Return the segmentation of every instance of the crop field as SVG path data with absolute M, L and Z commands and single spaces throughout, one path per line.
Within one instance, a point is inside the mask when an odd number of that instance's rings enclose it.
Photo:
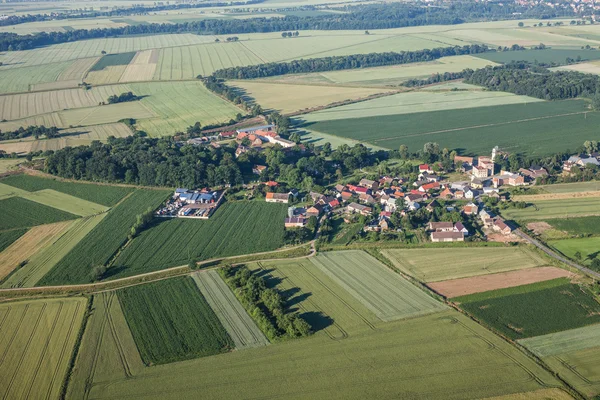
M 471 294 L 535 283 L 564 277 L 575 276 L 570 272 L 559 268 L 551 267 L 538 267 L 514 271 L 463 278 L 437 282 L 429 283 L 428 286 L 440 294 L 447 298 L 451 298 Z
M 16 269 L 20 267 L 23 263 L 27 263 L 30 258 L 38 252 L 52 245 L 52 243 L 66 231 L 71 223 L 70 221 L 56 223 L 38 226 L 31 228 L 23 235 L 0 253 L 0 281 L 2 281 Z
M 596 61 L 591 62 L 587 62 L 554 68 L 553 70 L 558 70 L 575 71 L 588 74 L 600 74 L 600 62 Z
M 11 171 L 17 168 L 18 164 L 19 164 L 23 161 L 19 159 L 11 159 L 3 158 L 5 159 L 0 159 L 0 174 Z
M 565 353 L 574 352 L 600 346 L 599 340 L 600 334 L 600 324 L 597 324 L 588 326 L 549 334 L 521 340 L 518 342 L 540 357 L 546 357 Z
M 593 50 L 573 49 L 545 49 L 543 50 L 534 50 L 512 51 L 477 54 L 476 57 L 498 63 L 508 63 L 512 61 L 523 61 L 545 63 L 565 63 L 566 58 L 571 58 L 575 60 L 579 57 L 583 60 L 596 60 L 600 59 L 600 51 Z
M 45 224 L 63 221 L 77 218 L 77 216 L 45 205 L 18 197 L 10 197 L 0 201 L 0 208 L 3 213 L 2 219 L 0 221 L 0 230 L 28 227 Z
M 459 297 L 452 300 L 461 303 L 460 307 L 499 332 L 513 339 L 519 339 L 532 337 L 590 325 L 600 322 L 600 305 L 587 290 L 563 278 L 538 283 Z
M 584 111 L 585 104 L 579 101 L 537 102 L 515 105 L 501 105 L 493 107 L 482 107 L 421 113 L 389 115 L 385 116 L 356 118 L 361 113 L 355 112 L 353 117 L 329 121 L 325 115 L 319 115 L 320 122 L 312 122 L 314 115 L 326 112 L 334 113 L 336 109 L 325 110 L 304 116 L 305 127 L 311 130 L 367 142 L 379 146 L 396 149 L 403 143 L 412 150 L 421 149 L 426 142 L 436 141 L 442 147 L 457 149 L 469 154 L 479 154 L 488 152 L 490 140 L 507 150 L 512 150 L 533 155 L 545 155 L 563 151 L 568 147 L 574 147 L 588 139 L 600 121 L 600 113 Z M 569 127 L 570 135 L 564 136 L 564 127 Z M 403 126 L 402 130 L 398 132 L 397 126 Z M 523 136 L 522 132 L 527 132 L 527 137 Z
M 216 357 L 207 357 L 179 363 L 145 368 L 142 372 L 127 379 L 94 380 L 90 385 L 89 398 L 102 399 L 135 397 L 153 399 L 194 399 L 200 393 L 207 398 L 234 398 L 248 390 L 248 382 L 252 382 L 252 394 L 257 397 L 304 398 L 308 394 L 314 397 L 356 399 L 373 397 L 380 398 L 406 398 L 418 393 L 424 398 L 462 399 L 487 397 L 532 391 L 559 386 L 558 382 L 547 372 L 516 349 L 477 324 L 453 310 L 417 318 L 383 324 L 376 330 L 364 328 L 356 334 L 335 342 L 323 335 L 248 350 L 233 352 Z
M 539 186 L 544 190 L 550 193 L 562 193 L 581 192 L 596 191 L 600 191 L 600 181 L 591 181 L 587 182 L 582 182 L 559 184 L 545 185 Z
M 372 95 L 392 91 L 388 89 L 359 88 L 328 86 L 317 86 L 269 83 L 265 81 L 231 81 L 231 85 L 239 89 L 244 93 L 244 97 L 253 99 L 264 108 L 286 113 L 298 111 L 315 107 L 327 105 L 335 102 L 365 98 Z M 289 93 L 294 93 L 294 96 L 290 96 Z
M 510 394 L 511 395 L 505 395 L 488 398 L 485 400 L 572 400 L 574 399 L 566 390 L 557 388 L 550 389 L 542 389 L 530 392 Z
M 600 254 L 600 237 L 591 237 L 589 238 L 566 239 L 549 241 L 550 245 L 569 258 L 576 260 L 575 255 L 576 251 L 580 253 L 582 258 L 579 262 L 583 264 L 590 264 L 592 259 L 596 257 Z
M 89 275 L 94 265 L 105 265 L 126 241 L 131 228 L 136 220 L 137 215 L 145 211 L 148 207 L 157 208 L 167 197 L 167 191 L 138 189 L 120 204 L 112 209 L 104 219 L 86 236 L 39 281 L 40 285 L 87 283 L 93 278 Z M 114 272 L 109 270 L 108 275 Z
M 291 84 L 314 84 L 337 85 L 384 86 L 399 84 L 410 79 L 425 78 L 433 74 L 448 72 L 459 72 L 466 68 L 477 69 L 490 65 L 495 65 L 495 63 L 472 56 L 466 55 L 445 57 L 435 61 L 419 63 L 350 70 L 319 72 L 321 73 L 297 74 L 271 77 L 260 80 L 264 82 L 279 82 Z
M 0 231 L 0 253 L 27 232 L 27 229 L 20 228 L 4 231 Z
M 474 247 L 470 248 L 438 248 L 416 249 L 387 249 L 381 251 L 397 268 L 423 282 L 435 282 L 475 276 L 530 268 L 544 265 L 545 261 L 540 256 L 524 247 L 513 248 L 495 247 Z
M 94 87 L 88 90 L 82 88 L 62 90 L 0 96 L 0 116 L 4 119 L 11 120 L 24 118 L 40 114 L 44 114 L 69 109 L 97 106 L 101 102 L 106 102 L 109 96 L 119 94 L 130 91 L 130 88 L 125 85 L 112 85 L 106 86 Z
M 35 246 L 25 243 L 26 247 L 22 248 L 15 248 L 15 261 L 8 263 L 10 265 L 18 265 L 24 257 L 28 260 L 24 266 L 14 271 L 0 284 L 0 288 L 33 287 L 45 275 L 91 231 L 107 214 L 103 213 L 92 217 L 82 218 L 70 222 L 68 226 L 57 234 L 50 237 L 42 247 L 34 243 L 39 237 L 32 238 L 32 242 Z M 32 230 L 47 230 L 51 225 L 46 225 L 32 228 Z M 4 253 L 0 253 L 0 260 L 5 257 Z M 0 265 L 5 263 L 0 261 Z
M 325 273 L 384 321 L 417 316 L 440 311 L 445 309 L 444 305 L 366 253 L 361 251 L 342 251 L 338 252 L 324 253 L 311 260 L 315 264 Z
M 111 66 L 124 65 L 128 65 L 135 56 L 137 52 L 126 52 L 128 53 L 108 54 L 101 57 L 92 67 L 89 71 L 99 71 L 107 67 Z
M 119 82 L 148 81 L 152 80 L 156 69 L 159 54 L 159 50 L 146 50 L 144 51 L 137 52 L 135 56 L 128 65 L 120 78 Z
M 100 213 L 109 209 L 105 206 L 94 203 L 69 195 L 50 189 L 44 189 L 39 191 L 27 193 L 20 196 L 26 199 L 72 214 L 79 216 L 88 216 Z
M 5 184 L 0 181 L 0 199 L 4 199 L 12 197 L 18 196 L 29 193 L 25 191 Z
M 57 81 L 63 72 L 71 66 L 74 62 L 60 62 L 38 66 L 18 68 L 13 68 L 9 69 L 10 66 L 5 64 L 0 69 L 0 93 L 28 92 L 33 85 Z
M 234 343 L 201 293 L 191 277 L 185 276 L 122 289 L 117 292 L 124 314 L 143 361 L 147 365 L 155 365 L 218 354 L 233 349 Z
M 22 174 L 7 177 L 1 180 L 0 184 L 9 185 L 26 191 L 33 192 L 46 189 L 50 189 L 89 201 L 95 203 L 110 207 L 115 205 L 124 197 L 136 189 L 129 187 L 125 187 L 110 185 L 104 185 L 89 183 L 61 181 L 54 179 Z
M 145 131 L 151 136 L 157 136 L 172 135 L 179 131 L 183 131 L 189 126 L 199 122 L 205 125 L 227 122 L 242 110 L 208 91 L 201 82 L 157 82 L 155 83 L 134 83 L 129 85 L 136 94 L 146 96 L 140 102 L 154 112 L 158 118 L 147 119 L 137 122 L 138 128 Z
M 192 275 L 194 281 L 200 290 L 204 298 L 212 309 L 232 340 L 236 349 L 251 348 L 269 344 L 268 340 L 244 309 L 226 284 L 215 270 L 197 272 Z
M 78 84 L 82 82 L 88 70 L 95 64 L 99 57 L 91 57 L 67 62 L 68 66 L 62 70 L 56 81 L 52 82 L 35 83 L 31 85 L 31 91 L 40 91 L 55 90 L 78 87 Z M 19 69 L 9 71 L 19 72 Z M 42 67 L 33 67 L 37 69 Z
M 554 228 L 568 233 L 574 235 L 582 234 L 583 235 L 600 235 L 600 216 L 589 216 L 587 217 L 579 217 L 564 219 L 549 219 L 545 221 Z
M 541 220 L 561 218 L 568 219 L 568 218 L 595 215 L 600 215 L 600 197 L 584 197 L 580 198 L 567 198 L 552 200 L 545 200 L 535 201 L 534 205 L 529 206 L 523 209 L 512 209 L 502 210 L 502 214 L 505 218 L 515 220 Z
M 63 298 L 15 302 L 0 305 L 1 324 L 0 329 L 0 352 L 2 359 L 0 366 L 0 395 L 5 399 L 28 398 L 58 398 L 71 355 L 86 307 L 86 300 L 82 298 Z
M 233 202 L 224 204 L 207 220 L 185 219 L 157 219 L 156 224 L 143 232 L 123 251 L 115 261 L 115 268 L 119 271 L 113 277 L 121 277 L 159 270 L 168 267 L 187 264 L 192 260 L 200 260 L 245 254 L 275 250 L 283 245 L 284 228 L 281 222 L 285 217 L 287 210 L 286 205 L 261 202 Z

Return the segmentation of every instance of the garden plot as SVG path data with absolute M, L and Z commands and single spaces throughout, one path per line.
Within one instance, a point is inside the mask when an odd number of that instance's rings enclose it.
M 380 318 L 385 321 L 410 317 L 441 311 L 445 306 L 408 281 L 392 271 L 375 259 L 362 251 L 340 251 L 338 252 L 325 253 L 311 260 L 316 265 L 325 273 L 347 290 Z

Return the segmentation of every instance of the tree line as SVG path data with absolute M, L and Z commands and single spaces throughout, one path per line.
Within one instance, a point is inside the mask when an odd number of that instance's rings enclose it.
M 248 66 L 232 67 L 218 70 L 213 73 L 214 77 L 221 79 L 250 79 L 288 74 L 318 72 L 372 67 L 430 61 L 449 56 L 484 53 L 491 50 L 487 46 L 474 44 L 464 46 L 444 47 L 414 51 L 391 52 L 349 55 L 350 56 L 336 56 L 311 59 L 302 59 L 289 62 L 260 64 Z
M 141 97 L 139 97 L 135 95 L 130 91 L 129 92 L 125 92 L 119 95 L 113 95 L 109 96 L 107 100 L 108 104 L 114 104 L 124 102 L 128 102 L 137 100 Z
M 43 126 L 29 126 L 25 128 L 21 127 L 16 130 L 12 131 L 8 131 L 2 132 L 0 129 L 0 140 L 6 140 L 19 139 L 33 136 L 35 139 L 39 139 L 42 136 L 46 136 L 46 138 L 53 138 L 58 136 L 59 132 L 58 128 L 54 127 L 47 127 Z
M 0 51 L 24 50 L 49 45 L 88 39 L 132 35 L 144 35 L 188 32 L 199 34 L 218 34 L 222 35 L 248 33 L 275 32 L 292 32 L 306 30 L 353 30 L 384 29 L 428 25 L 452 25 L 471 21 L 524 18 L 539 18 L 544 19 L 575 14 L 568 8 L 555 7 L 556 9 L 542 5 L 532 7 L 515 4 L 477 3 L 454 3 L 450 5 L 428 6 L 405 3 L 388 3 L 352 6 L 348 6 L 342 9 L 347 13 L 311 16 L 288 16 L 277 18 L 231 19 L 209 19 L 172 24 L 141 24 L 134 26 L 100 29 L 80 29 L 63 32 L 44 32 L 28 35 L 18 35 L 14 33 L 0 33 Z

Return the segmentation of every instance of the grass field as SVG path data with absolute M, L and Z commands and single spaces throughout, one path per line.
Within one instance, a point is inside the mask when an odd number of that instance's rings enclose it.
M 4 158 L 6 159 L 0 159 L 0 174 L 3 173 L 11 171 L 17 168 L 18 164 L 19 164 L 23 161 L 19 159 L 8 159 Z
M 330 114 L 335 116 L 336 108 L 308 114 L 302 118 L 307 129 L 357 140 L 396 150 L 401 144 L 405 144 L 412 150 L 422 149 L 424 143 L 435 141 L 442 147 L 458 150 L 467 154 L 488 153 L 490 140 L 507 151 L 516 151 L 533 155 L 545 155 L 563 151 L 569 147 L 577 147 L 591 136 L 600 120 L 600 113 L 592 112 L 584 113 L 586 103 L 579 101 L 537 102 L 532 103 L 471 108 L 423 113 L 402 114 L 372 117 L 359 117 L 368 113 L 379 113 L 379 110 L 372 111 L 367 108 L 361 112 L 346 110 L 346 119 L 328 120 Z M 565 137 L 564 128 L 569 127 L 571 133 Z M 366 102 L 355 106 L 369 106 Z M 402 130 L 398 132 L 397 126 L 403 126 Z M 525 139 L 522 132 L 528 132 Z M 313 122 L 315 118 L 323 121 Z
M 89 72 L 95 71 L 99 71 L 111 66 L 124 65 L 128 65 L 135 56 L 137 52 L 126 52 L 128 53 L 108 54 L 104 55 L 90 68 Z
M 16 188 L 31 192 L 34 192 L 46 189 L 50 189 L 88 201 L 110 207 L 115 205 L 124 197 L 136 189 L 129 187 L 125 187 L 88 183 L 61 181 L 54 179 L 22 174 L 7 177 L 1 180 L 0 184 L 10 185 Z
M 284 231 L 282 222 L 288 209 L 285 205 L 260 202 L 233 202 L 223 204 L 209 220 L 183 219 L 156 219 L 156 224 L 140 234 L 120 255 L 115 261 L 115 277 L 121 277 L 163 269 L 168 267 L 187 264 L 192 260 L 200 260 L 274 250 L 282 246 Z
M 152 136 L 172 135 L 179 131 L 183 131 L 189 126 L 199 122 L 205 125 L 226 122 L 235 117 L 241 110 L 229 102 L 224 100 L 208 91 L 201 82 L 159 82 L 155 83 L 134 83 L 129 85 L 137 95 L 148 96 L 139 101 L 154 112 L 158 117 L 137 122 L 138 128 L 145 131 Z
M 553 281 L 549 281 L 460 297 L 453 300 L 461 303 L 460 307 L 503 334 L 513 339 L 519 339 L 542 335 L 585 326 L 600 322 L 600 305 L 586 290 L 564 279 L 558 279 Z
M 68 69 L 73 65 L 73 61 L 62 62 L 36 66 L 7 69 L 0 66 L 0 93 L 26 92 L 36 85 L 45 83 L 54 82 L 59 80 L 64 71 Z
M 416 249 L 386 249 L 381 252 L 399 269 L 423 282 L 434 282 L 515 270 L 525 269 L 544 265 L 545 261 L 537 254 L 523 247 L 515 248 L 491 247 L 475 247 L 471 248 L 438 248 Z
M 135 222 L 137 215 L 143 213 L 148 207 L 157 208 L 169 194 L 165 191 L 138 189 L 120 204 L 112 209 L 104 219 L 90 232 L 68 253 L 37 283 L 41 285 L 88 283 L 92 278 L 90 274 L 94 265 L 105 265 L 126 241 L 131 228 Z M 115 271 L 108 270 L 107 275 Z
M 5 231 L 0 231 L 0 253 L 27 232 L 27 229 L 19 228 Z
M 565 63 L 567 57 L 575 60 L 579 56 L 583 60 L 596 60 L 600 59 L 600 51 L 593 50 L 573 49 L 547 49 L 543 50 L 531 50 L 515 51 L 499 52 L 478 54 L 476 57 L 491 61 L 497 63 L 508 63 L 512 61 L 523 61 L 545 63 Z
M 540 186 L 540 188 L 550 193 L 564 193 L 579 192 L 596 191 L 600 191 L 600 181 L 591 181 L 587 182 L 581 182 L 560 184 L 544 185 Z
M 45 205 L 18 197 L 10 197 L 0 201 L 0 208 L 3 213 L 2 219 L 0 221 L 0 230 L 4 230 L 16 228 L 21 228 L 63 221 L 77 218 L 77 216 Z
M 186 276 L 127 288 L 117 292 L 121 306 L 143 361 L 147 365 L 156 365 L 217 354 L 230 350 L 235 345 L 192 279 Z
M 366 253 L 361 251 L 342 251 L 336 252 L 324 253 L 310 260 L 324 272 L 383 320 L 387 321 L 426 314 L 440 311 L 446 308 L 443 304 L 412 284 Z
M 79 216 L 88 216 L 100 213 L 106 211 L 108 207 L 94 203 L 69 195 L 50 189 L 44 189 L 39 191 L 28 193 L 20 196 L 26 199 L 60 210 Z
M 92 217 L 82 218 L 76 220 L 69 223 L 67 227 L 57 235 L 52 236 L 46 245 L 42 247 L 37 246 L 28 253 L 23 253 L 24 249 L 16 249 L 19 258 L 25 256 L 28 261 L 25 265 L 12 273 L 0 286 L 0 288 L 33 287 L 45 275 L 81 240 L 108 214 L 103 213 Z M 48 226 L 41 226 L 32 229 L 38 229 L 45 228 Z M 4 257 L 3 253 L 0 253 L 0 260 Z
M 229 335 L 237 349 L 249 348 L 267 345 L 269 342 L 265 336 L 247 313 L 226 284 L 215 270 L 194 273 L 192 277 L 206 300 Z
M 600 216 L 590 216 L 588 217 L 579 217 L 563 219 L 549 219 L 545 221 L 550 224 L 553 228 L 566 232 L 573 235 L 600 235 Z
M 591 259 L 597 257 L 600 253 L 600 237 L 591 237 L 589 238 L 567 239 L 549 241 L 550 245 L 568 257 L 575 260 L 575 253 L 579 252 L 583 258 L 579 262 L 586 265 L 591 263 Z
M 506 219 L 519 220 L 541 220 L 561 218 L 566 219 L 576 217 L 594 215 L 600 215 L 600 197 L 586 197 L 582 198 L 569 198 L 553 200 L 545 200 L 535 201 L 534 205 L 531 205 L 523 209 L 514 208 L 502 210 L 502 214 Z
M 365 98 L 372 95 L 389 91 L 383 88 L 379 89 L 348 87 L 297 85 L 292 84 L 270 83 L 266 81 L 231 81 L 231 86 L 238 88 L 243 93 L 245 98 L 249 98 L 253 100 L 264 108 L 286 113 L 293 112 L 315 107 L 327 105 L 335 102 Z M 291 97 L 290 93 L 295 93 Z
M 82 298 L 64 298 L 26 301 L 0 304 L 0 313 L 2 324 L 0 324 L 0 352 L 2 359 L 0 366 L 0 396 L 5 399 L 28 398 L 58 398 L 86 306 L 86 300 Z
M 38 226 L 31 228 L 23 235 L 0 253 L 0 282 L 8 276 L 16 269 L 20 267 L 23 263 L 27 263 L 29 259 L 39 251 L 48 247 L 67 229 L 72 222 L 67 221 L 57 223 Z

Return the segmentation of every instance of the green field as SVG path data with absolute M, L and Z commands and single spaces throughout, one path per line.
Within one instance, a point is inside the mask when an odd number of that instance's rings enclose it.
M 589 265 L 592 259 L 596 257 L 600 254 L 600 237 L 592 237 L 590 238 L 566 239 L 561 240 L 549 241 L 550 245 L 568 257 L 577 261 L 583 264 Z M 575 253 L 580 252 L 582 259 L 580 261 L 575 258 Z
M 488 153 L 491 141 L 507 151 L 516 151 L 532 155 L 546 155 L 564 151 L 568 148 L 575 148 L 595 134 L 596 127 L 600 122 L 600 113 L 592 112 L 584 113 L 586 103 L 580 100 L 572 101 L 538 102 L 516 105 L 505 105 L 421 113 L 366 117 L 359 118 L 361 114 L 371 112 L 367 109 L 363 112 L 349 111 L 346 119 L 330 120 L 312 122 L 313 114 L 304 115 L 302 127 L 311 130 L 362 141 L 395 150 L 403 143 L 412 151 L 420 150 L 426 142 L 437 142 L 442 147 L 457 149 L 466 154 L 475 154 Z M 319 119 L 326 119 L 328 112 L 335 113 L 335 109 L 320 111 Z M 568 127 L 570 135 L 563 135 Z M 354 107 L 368 105 L 360 103 Z M 523 132 L 527 132 L 527 136 L 523 137 Z
M 519 342 L 540 357 L 548 365 L 564 379 L 587 396 L 592 397 L 600 394 L 600 344 L 599 340 L 600 330 L 600 324 L 589 326 L 523 340 Z
M 477 294 L 454 299 L 461 303 L 460 307 L 499 332 L 513 339 L 519 339 L 542 335 L 580 327 L 600 322 L 600 304 L 584 289 L 575 284 L 571 284 L 565 278 L 557 280 L 522 286 Z M 558 286 L 547 287 L 558 281 Z
M 62 72 L 71 65 L 73 61 L 62 62 L 29 67 L 8 69 L 0 68 L 0 93 L 4 93 L 25 92 L 29 91 L 31 86 L 37 84 L 49 82 L 54 82 L 58 80 Z
M 600 235 L 600 216 L 590 216 L 588 217 L 579 217 L 564 219 L 548 219 L 544 221 L 556 229 L 567 232 L 572 235 Z
M 0 220 L 0 230 L 29 227 L 38 225 L 64 221 L 77 218 L 77 216 L 51 207 L 18 197 L 10 197 L 0 201 L 0 208 L 3 214 Z
M 19 228 L 0 232 L 0 252 L 1 252 L 22 236 L 27 232 L 27 229 L 22 228 Z
M 50 189 L 44 189 L 39 191 L 29 193 L 21 195 L 20 197 L 60 210 L 79 216 L 88 216 L 98 214 L 109 209 L 105 206 L 94 203 Z
M 127 288 L 117 292 L 122 309 L 143 361 L 147 365 L 156 365 L 217 354 L 228 351 L 235 345 L 192 279 L 186 276 Z
M 134 52 L 121 53 L 117 54 L 107 54 L 103 56 L 91 67 L 89 71 L 99 71 L 111 66 L 124 65 L 129 64 L 136 54 L 135 50 Z
M 131 228 L 135 222 L 138 214 L 142 213 L 149 207 L 156 208 L 164 201 L 168 194 L 166 191 L 138 189 L 125 200 L 109 212 L 107 216 L 68 253 L 39 282 L 40 285 L 48 285 L 86 283 L 90 282 L 92 278 L 90 274 L 94 265 L 105 265 L 126 241 Z M 107 274 L 114 273 L 109 270 Z
M 512 51 L 477 54 L 476 57 L 498 63 L 508 63 L 512 61 L 523 61 L 543 63 L 556 63 L 565 64 L 567 57 L 575 60 L 579 56 L 583 60 L 596 60 L 600 59 L 600 51 L 594 50 L 572 49 L 545 49 L 543 50 L 534 50 Z
M 199 122 L 203 125 L 227 122 L 242 111 L 231 103 L 209 92 L 200 81 L 196 82 L 167 82 L 145 83 L 134 83 L 129 85 L 139 96 L 146 96 L 140 102 L 154 112 L 158 118 L 139 120 L 137 124 L 138 128 L 145 131 L 152 136 L 172 135 L 177 132 L 184 131 L 189 126 Z
M 559 184 L 545 185 L 539 186 L 544 190 L 550 193 L 568 193 L 575 192 L 596 191 L 600 191 L 600 181 L 591 181 L 587 182 L 582 182 Z
M 86 307 L 86 299 L 81 298 L 34 300 L 8 303 L 0 305 L 0 352 L 1 356 L 0 371 L 0 395 L 4 399 L 30 398 L 34 399 L 51 398 L 58 398 L 77 336 Z
M 513 248 L 497 247 L 472 247 L 468 248 L 437 248 L 415 249 L 390 249 L 382 250 L 382 254 L 392 261 L 397 268 L 423 282 L 434 282 L 447 280 L 529 268 L 545 265 L 545 261 L 538 255 L 524 247 Z
M 10 275 L 0 286 L 0 288 L 33 287 L 45 275 L 83 239 L 107 214 L 100 214 L 92 217 L 82 218 L 73 221 L 70 227 L 48 246 L 38 249 L 28 260 L 27 264 Z
M 216 270 L 210 270 L 194 273 L 192 276 L 201 293 L 212 309 L 232 340 L 236 349 L 248 348 L 267 345 L 269 341 L 247 313 L 227 285 L 221 278 Z
M 48 178 L 44 178 L 22 174 L 23 175 L 15 175 L 7 177 L 1 180 L 0 183 L 12 186 L 30 192 L 34 192 L 46 189 L 50 189 L 76 197 L 87 201 L 104 205 L 110 207 L 115 205 L 126 195 L 134 190 L 135 188 L 74 182 L 61 181 Z
M 363 251 L 355 250 L 350 251 L 326 252 L 310 260 L 326 274 L 356 298 L 382 320 L 387 321 L 438 312 L 445 309 L 444 305 Z
M 223 204 L 209 220 L 186 219 L 177 218 L 171 219 L 157 219 L 155 225 L 140 234 L 120 255 L 115 261 L 114 268 L 118 271 L 113 277 L 128 276 L 163 269 L 168 267 L 187 264 L 192 260 L 200 260 L 275 250 L 283 245 L 284 228 L 282 223 L 287 211 L 286 205 L 261 202 L 233 202 Z
M 541 220 L 561 218 L 569 218 L 581 216 L 600 215 L 600 197 L 585 197 L 583 198 L 570 198 L 550 200 L 543 200 L 535 201 L 534 205 L 531 205 L 523 209 L 513 208 L 502 210 L 502 214 L 506 219 L 519 220 Z

